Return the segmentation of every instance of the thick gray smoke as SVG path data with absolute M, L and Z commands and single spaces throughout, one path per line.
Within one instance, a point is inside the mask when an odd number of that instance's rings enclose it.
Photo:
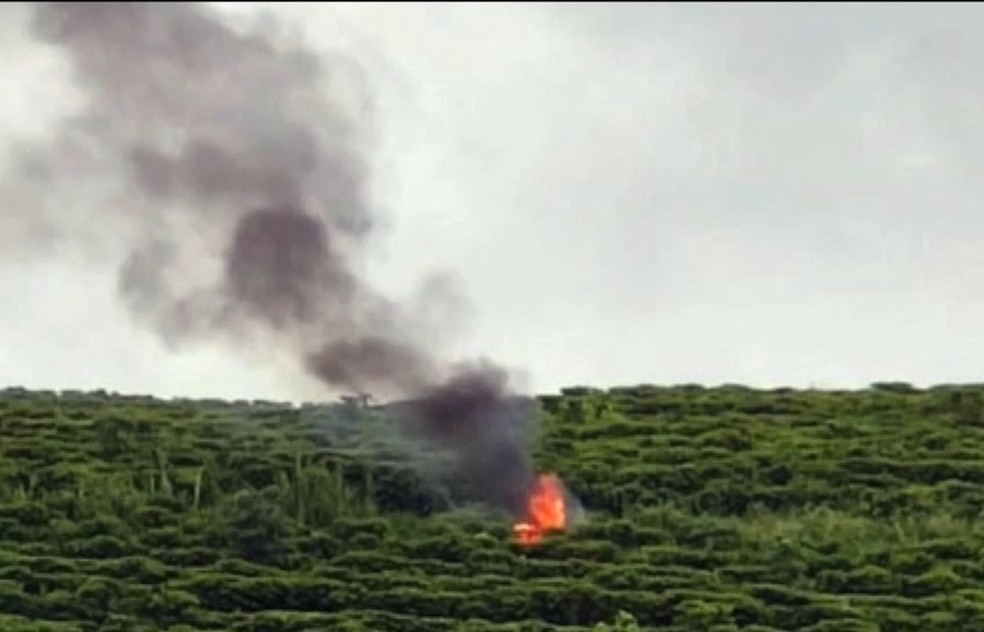
M 359 255 L 375 223 L 368 185 L 369 112 L 354 64 L 342 59 L 324 59 L 273 28 L 248 33 L 228 26 L 211 8 L 191 3 L 41 3 L 32 5 L 34 35 L 66 53 L 85 102 L 82 113 L 65 122 L 44 145 L 22 148 L 16 170 L 7 180 L 28 190 L 28 198 L 45 199 L 57 185 L 81 192 L 70 207 L 48 204 L 44 218 L 52 234 L 70 243 L 96 232 L 123 244 L 118 282 L 120 297 L 132 314 L 176 346 L 202 340 L 250 341 L 289 350 L 311 375 L 333 389 L 358 390 L 413 399 L 409 423 L 416 432 L 456 452 L 479 497 L 516 513 L 532 476 L 527 427 L 518 422 L 504 372 L 489 364 L 454 370 L 412 335 L 407 310 L 375 292 L 359 272 Z M 37 222 L 37 208 L 7 208 L 14 221 Z

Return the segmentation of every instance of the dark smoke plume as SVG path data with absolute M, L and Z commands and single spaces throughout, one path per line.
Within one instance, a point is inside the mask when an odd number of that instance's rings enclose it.
M 33 3 L 32 30 L 38 39 L 66 54 L 85 104 L 80 113 L 65 121 L 46 142 L 20 148 L 18 162 L 6 181 L 33 199 L 49 200 L 58 186 L 72 192 L 69 201 L 7 211 L 24 224 L 42 221 L 60 244 L 85 245 L 103 253 L 120 247 L 119 294 L 131 314 L 175 346 L 211 339 L 288 350 L 308 373 L 332 389 L 357 390 L 412 400 L 402 419 L 408 430 L 452 451 L 480 499 L 517 513 L 532 475 L 529 451 L 529 412 L 518 410 L 503 371 L 491 365 L 453 368 L 414 336 L 408 309 L 374 292 L 359 271 L 360 256 L 376 220 L 368 188 L 371 114 L 357 65 L 345 59 L 319 56 L 267 22 L 264 30 L 242 31 L 230 26 L 208 7 L 190 3 Z

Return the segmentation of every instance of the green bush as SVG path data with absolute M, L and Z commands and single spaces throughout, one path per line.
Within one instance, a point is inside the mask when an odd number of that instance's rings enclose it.
M 345 407 L 285 408 L 262 403 L 178 402 L 82 393 L 63 395 L 7 390 L 0 399 L 0 630 L 175 632 L 233 630 L 308 632 L 326 630 L 520 632 L 658 629 L 673 631 L 973 630 L 984 617 L 984 529 L 979 527 L 984 437 L 970 431 L 983 420 L 984 385 L 925 389 L 886 382 L 854 392 L 639 386 L 604 391 L 584 388 L 540 399 L 538 468 L 558 471 L 586 507 L 586 521 L 530 550 L 511 543 L 509 517 L 460 505 L 445 513 L 437 508 L 462 502 L 461 490 L 396 450 L 386 411 Z

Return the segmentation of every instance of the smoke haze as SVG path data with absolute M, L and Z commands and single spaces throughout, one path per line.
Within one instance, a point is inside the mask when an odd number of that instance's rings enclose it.
M 361 272 L 360 257 L 378 218 L 370 196 L 371 107 L 356 64 L 346 59 L 320 57 L 269 21 L 247 31 L 232 28 L 205 6 L 188 3 L 41 3 L 33 5 L 32 32 L 41 40 L 66 54 L 85 105 L 42 143 L 23 146 L 4 182 L 10 199 L 40 202 L 9 207 L 7 221 L 23 227 L 52 253 L 67 248 L 119 256 L 118 294 L 131 315 L 175 347 L 213 340 L 293 355 L 296 363 L 330 389 L 367 391 L 386 397 L 412 398 L 413 427 L 431 441 L 452 449 L 471 476 L 479 498 L 516 513 L 532 475 L 527 428 L 515 417 L 505 372 L 491 364 L 454 367 L 414 333 L 416 320 L 427 304 L 401 305 L 374 291 Z

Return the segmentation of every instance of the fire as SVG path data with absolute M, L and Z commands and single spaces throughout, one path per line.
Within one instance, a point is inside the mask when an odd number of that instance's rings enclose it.
M 567 513 L 566 500 L 563 486 L 558 478 L 551 474 L 543 474 L 538 477 L 530 492 L 527 503 L 525 520 L 514 524 L 514 532 L 517 542 L 525 546 L 532 546 L 542 542 L 544 536 L 547 532 L 564 530 L 567 525 Z

